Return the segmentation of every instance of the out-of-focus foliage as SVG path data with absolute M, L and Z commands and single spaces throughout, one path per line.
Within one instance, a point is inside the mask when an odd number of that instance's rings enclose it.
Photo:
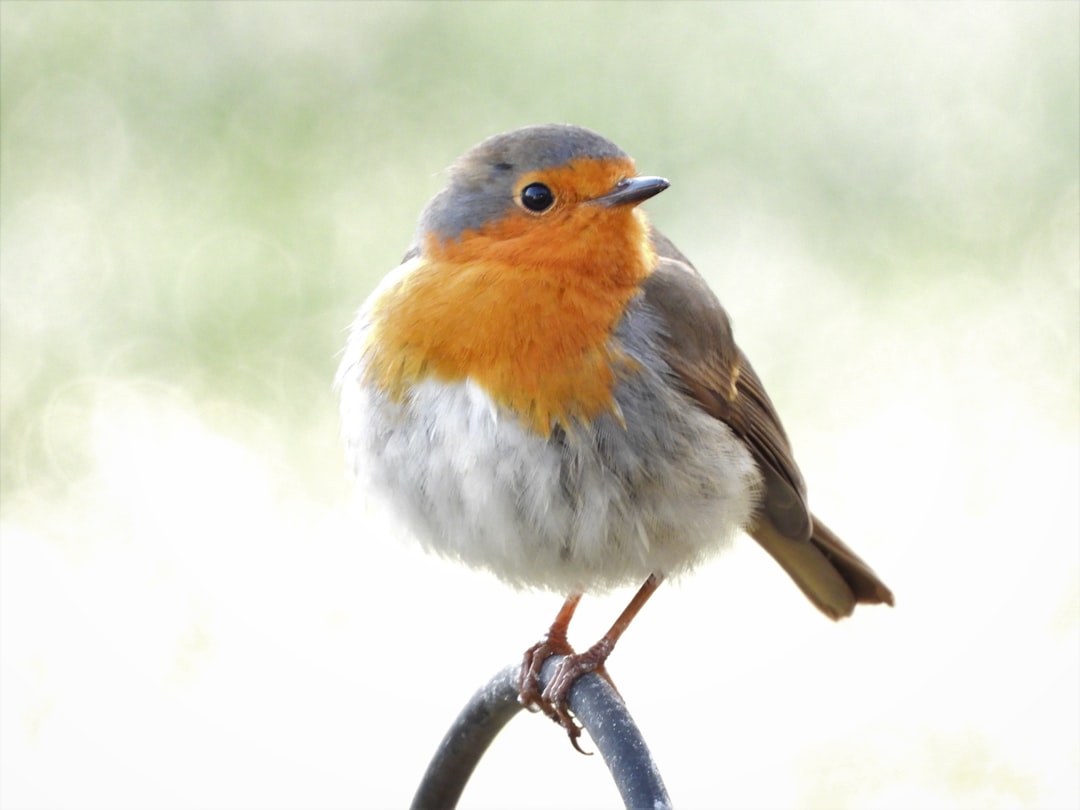
M 311 397 L 322 394 L 349 310 L 404 249 L 412 216 L 439 182 L 436 171 L 473 142 L 495 131 L 552 118 L 597 127 L 674 181 L 675 190 L 653 214 L 699 248 L 711 246 L 735 210 L 766 211 L 830 254 L 848 284 L 889 295 L 954 274 L 978 273 L 989 283 L 1016 283 L 1031 233 L 1064 216 L 1077 171 L 1076 62 L 1069 6 L 978 11 L 965 5 L 925 14 L 901 7 L 826 9 L 675 5 L 363 4 L 322 5 L 9 3 L 3 9 L 3 198 L 4 490 L 72 462 L 42 425 L 60 388 L 103 375 L 139 374 L 268 409 L 306 413 Z

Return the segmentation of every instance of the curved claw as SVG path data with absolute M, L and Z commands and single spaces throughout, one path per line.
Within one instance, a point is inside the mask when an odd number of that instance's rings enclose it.
M 560 638 L 549 633 L 524 653 L 522 664 L 517 677 L 517 685 L 520 703 L 531 712 L 542 711 L 554 720 L 562 724 L 555 707 L 540 689 L 540 672 L 545 661 L 553 655 L 572 657 L 576 653 L 564 637 Z
M 526 651 L 517 678 L 519 701 L 530 712 L 542 712 L 566 731 L 573 747 L 581 754 L 591 756 L 592 752 L 583 751 L 578 741 L 581 735 L 582 727 L 570 711 L 568 700 L 569 692 L 577 678 L 588 672 L 595 671 L 598 665 L 587 663 L 590 651 L 583 655 L 577 655 L 565 639 L 549 634 Z M 562 656 L 546 689 L 540 691 L 540 672 L 546 660 L 553 656 Z
M 595 671 L 615 688 L 603 665 L 613 650 L 616 643 L 641 608 L 663 581 L 663 575 L 652 574 L 645 582 L 605 635 L 583 654 L 575 654 L 567 641 L 566 630 L 582 595 L 578 592 L 568 597 L 546 636 L 537 644 L 527 650 L 517 680 L 520 702 L 526 707 L 539 709 L 566 730 L 575 749 L 584 754 L 577 741 L 582 729 L 569 709 L 569 694 L 577 678 Z M 539 690 L 540 672 L 545 660 L 556 653 L 563 655 L 543 692 Z
M 578 753 L 587 756 L 592 756 L 593 752 L 582 749 L 578 742 L 582 730 L 582 726 L 572 719 L 571 715 L 567 715 L 569 724 L 563 723 L 559 723 L 567 730 L 568 736 L 573 747 Z
M 571 713 L 569 707 L 569 694 L 575 682 L 584 675 L 595 672 L 614 686 L 604 667 L 604 663 L 611 651 L 611 647 L 602 641 L 583 653 L 568 655 L 557 663 L 555 671 L 541 696 L 542 703 L 550 705 L 554 710 L 553 719 L 566 730 L 574 748 L 582 754 L 591 755 L 580 747 L 577 741 L 581 733 L 581 727 Z

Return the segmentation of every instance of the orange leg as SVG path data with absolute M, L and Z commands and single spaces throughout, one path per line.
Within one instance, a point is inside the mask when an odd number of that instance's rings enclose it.
M 573 655 L 574 651 L 568 642 L 567 633 L 569 624 L 582 597 L 582 593 L 574 593 L 567 598 L 550 628 L 543 638 L 525 652 L 517 683 L 520 702 L 531 711 L 542 710 L 556 720 L 553 707 L 543 699 L 539 686 L 539 676 L 544 660 L 553 655 Z
M 570 712 L 568 701 L 569 692 L 578 678 L 591 672 L 597 672 L 611 682 L 604 668 L 604 664 L 621 636 L 644 605 L 664 580 L 662 575 L 653 574 L 645 582 L 605 635 L 584 653 L 575 654 L 566 639 L 567 626 L 582 595 L 576 594 L 567 599 L 547 635 L 542 641 L 526 652 L 519 684 L 522 701 L 528 706 L 537 706 L 550 716 L 566 730 L 575 748 L 581 752 L 577 739 L 582 731 Z M 540 695 L 536 694 L 540 669 L 545 659 L 554 654 L 564 655 L 545 690 Z M 527 692 L 525 686 L 532 686 Z

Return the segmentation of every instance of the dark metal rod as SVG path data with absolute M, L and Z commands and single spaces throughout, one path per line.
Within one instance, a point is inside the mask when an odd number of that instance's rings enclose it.
M 444 737 L 429 765 L 413 799 L 412 810 L 441 810 L 455 807 L 478 762 L 499 732 L 522 707 L 518 702 L 516 679 L 520 667 L 511 666 L 499 672 L 470 699 Z M 656 765 L 640 733 L 621 698 L 606 680 L 593 673 L 577 679 L 569 694 L 570 708 L 590 735 L 611 773 L 626 807 L 671 808 L 671 802 Z M 546 686 L 560 657 L 551 657 L 541 671 L 541 684 Z M 565 745 L 561 734 L 553 733 L 552 738 Z
M 519 667 L 508 667 L 498 673 L 483 687 L 474 694 L 446 733 L 428 767 L 414 796 L 411 806 L 414 810 L 442 810 L 455 807 L 474 769 L 492 741 L 513 716 L 523 708 L 519 702 L 515 679 Z

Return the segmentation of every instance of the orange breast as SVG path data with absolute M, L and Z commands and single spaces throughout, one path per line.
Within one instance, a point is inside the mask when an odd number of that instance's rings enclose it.
M 531 428 L 546 437 L 556 422 L 569 427 L 574 419 L 589 420 L 604 412 L 616 412 L 612 391 L 619 376 L 633 369 L 633 361 L 612 345 L 612 333 L 625 308 L 655 264 L 644 218 L 636 209 L 577 204 L 546 221 L 515 211 L 496 224 L 443 243 L 430 236 L 414 270 L 374 301 L 367 350 L 369 379 L 397 398 L 405 397 L 411 385 L 430 377 L 447 381 L 471 380 Z

